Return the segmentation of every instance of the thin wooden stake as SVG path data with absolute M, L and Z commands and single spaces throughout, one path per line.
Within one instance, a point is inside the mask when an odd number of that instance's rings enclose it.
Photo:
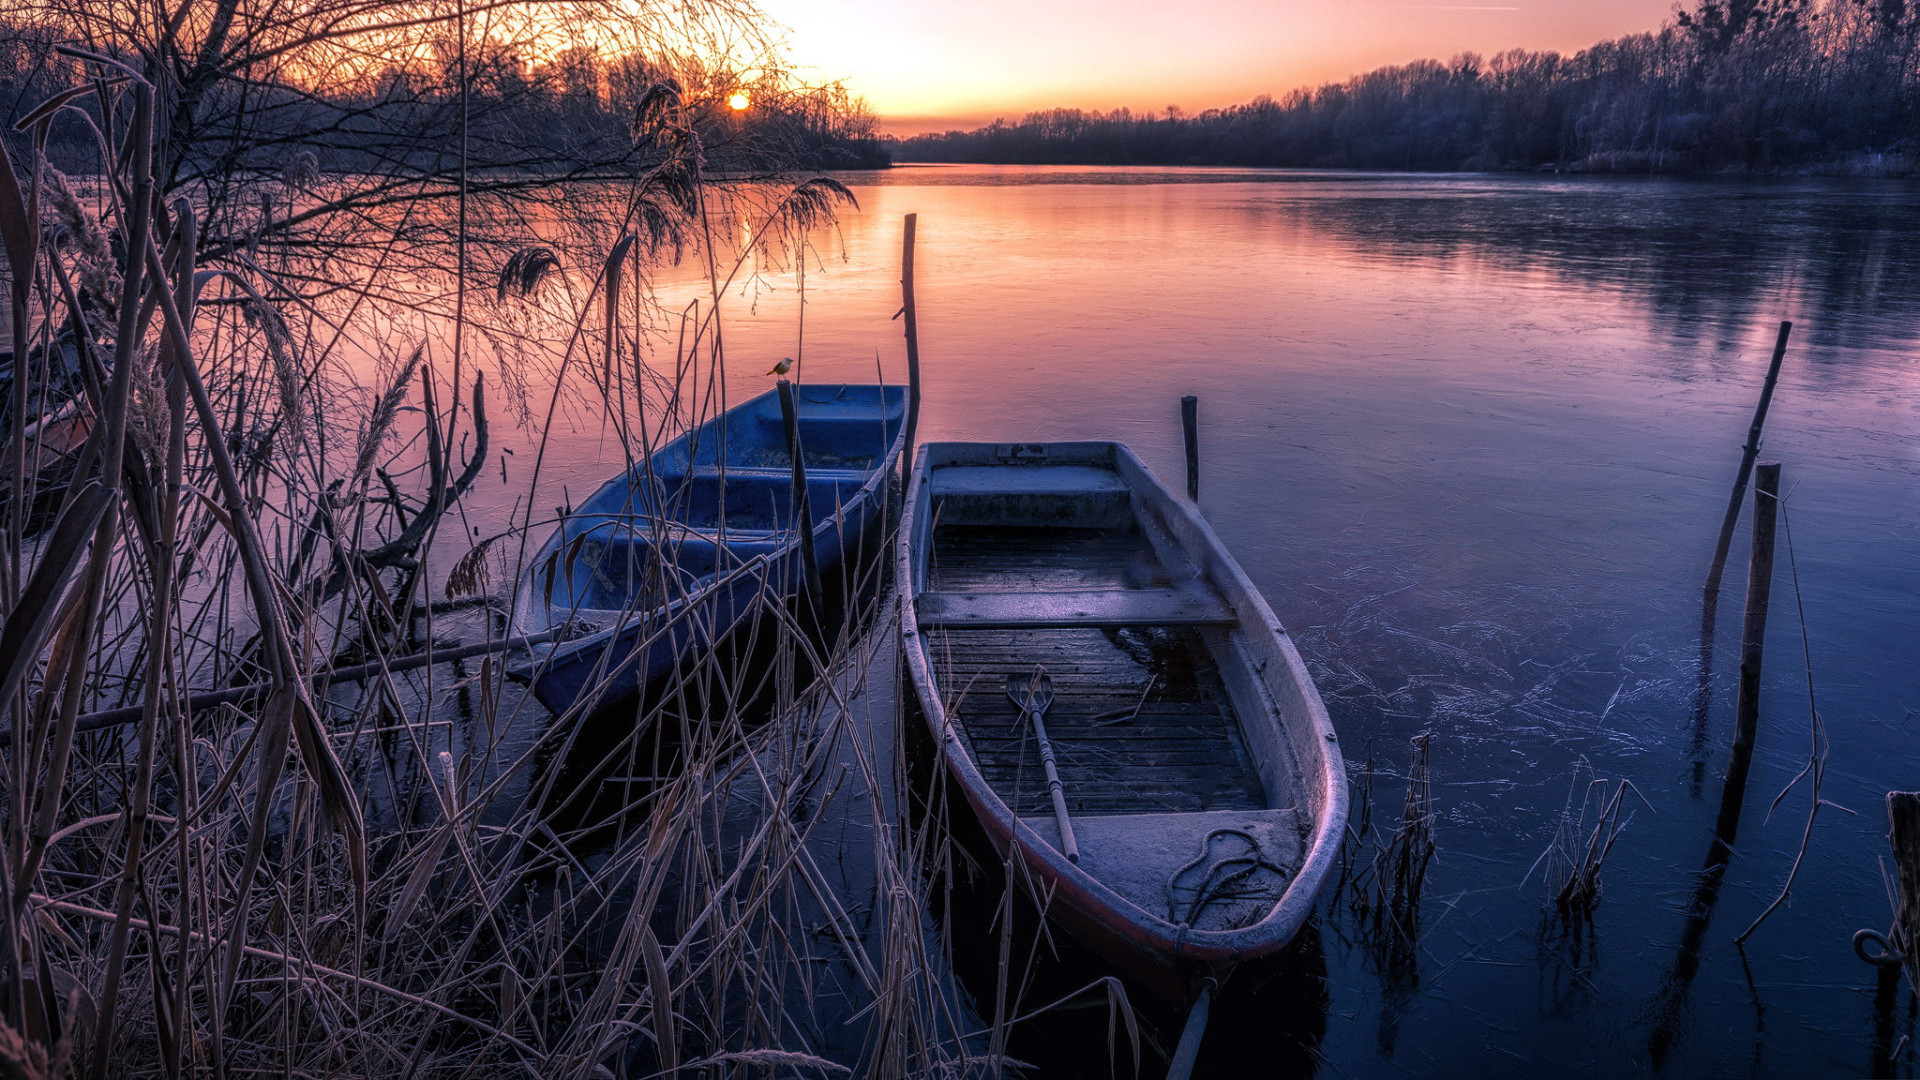
M 1784 320 L 1780 325 L 1775 346 L 1759 400 L 1754 413 L 1717 545 L 1706 583 L 1706 592 L 1710 608 L 1716 602 L 1726 561 L 1749 479 L 1753 471 L 1762 431 L 1776 384 L 1793 324 Z
M 1774 391 L 1792 326 L 1791 321 L 1782 321 L 1769 367 L 1750 427 L 1714 554 L 1704 586 L 1697 681 L 1694 704 L 1694 723 L 1691 750 L 1694 795 L 1698 796 L 1704 771 L 1708 724 L 1712 695 L 1713 646 L 1717 619 L 1717 607 L 1724 571 L 1740 510 L 1759 447 L 1761 433 Z
M 1781 464 L 1772 462 L 1760 464 L 1756 472 L 1752 546 L 1743 629 L 1735 735 L 1727 772 L 1731 786 L 1736 772 L 1743 788 L 1755 742 L 1767 612 L 1771 589 Z
M 822 587 L 821 574 L 815 549 L 803 449 L 797 422 L 797 407 L 792 382 L 783 379 L 778 382 L 778 393 L 787 446 L 792 465 L 792 527 L 797 531 L 806 579 L 805 586 L 816 613 L 820 611 Z
M 903 461 L 903 474 L 911 470 L 921 402 L 921 380 L 917 330 L 914 276 L 914 258 L 917 214 L 907 214 L 905 218 L 901 277 L 905 338 L 908 369 L 908 408 L 905 426 Z
M 1190 501 L 1197 502 L 1199 490 L 1199 470 L 1197 424 L 1197 396 L 1188 395 L 1181 398 L 1181 408 L 1184 434 L 1187 488 Z
M 1910 982 L 1920 987 L 1920 792 L 1888 792 L 1886 803 L 1890 826 L 1889 836 L 1895 867 L 1895 894 L 1896 906 L 1890 939 L 1893 946 L 1904 959 Z
M 1888 791 L 1886 801 L 1890 829 L 1888 837 L 1894 861 L 1894 875 L 1886 883 L 1893 912 L 1893 923 L 1885 935 L 1867 928 L 1854 934 L 1853 945 L 1857 957 L 1881 968 L 1879 1009 L 1890 1014 L 1892 1005 L 1889 979 L 1897 979 L 1896 971 L 1903 968 L 1908 974 L 1910 984 L 1920 989 L 1920 792 Z M 1892 1023 L 1889 1016 L 1881 1018 L 1884 1025 Z

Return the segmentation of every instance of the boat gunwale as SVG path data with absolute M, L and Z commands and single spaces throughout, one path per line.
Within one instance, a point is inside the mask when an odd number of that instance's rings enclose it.
M 1222 968 L 1274 953 L 1291 943 L 1312 913 L 1336 859 L 1347 819 L 1347 783 L 1336 732 L 1304 663 L 1279 620 L 1196 507 L 1174 496 L 1124 443 L 1084 441 L 1031 444 L 945 442 L 924 444 L 916 452 L 903 496 L 895 568 L 903 649 L 925 720 L 944 761 L 1005 858 L 1009 842 L 1023 859 L 1023 874 L 1049 878 L 1085 901 L 1083 914 L 1137 947 L 1175 964 L 1199 962 Z M 1321 750 L 1319 776 L 1311 775 L 1309 762 L 1297 763 L 1302 780 L 1321 794 L 1300 866 L 1265 917 L 1252 925 L 1225 931 L 1182 927 L 1140 906 L 1069 860 L 1023 818 L 988 784 L 940 695 L 918 619 L 915 538 L 922 495 L 943 455 L 962 448 L 1008 446 L 1043 447 L 1048 454 L 1111 454 L 1111 467 L 1141 504 L 1175 516 L 1191 536 L 1169 538 L 1191 552 L 1197 538 L 1214 558 L 1195 564 L 1196 572 L 1216 588 L 1240 618 L 1228 632 L 1227 647 L 1244 651 L 1242 639 L 1255 634 L 1270 639 L 1307 706 L 1305 717 L 1290 717 L 1273 705 L 1283 735 L 1302 724 Z

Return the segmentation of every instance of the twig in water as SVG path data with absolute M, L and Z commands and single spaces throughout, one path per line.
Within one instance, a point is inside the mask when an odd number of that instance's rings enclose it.
M 1137 716 L 1157 682 L 1157 673 L 1152 673 L 1136 703 L 1130 710 L 1117 710 L 1097 716 L 1089 726 L 1094 727 L 1102 727 L 1130 721 Z
M 1753 922 L 1734 939 L 1736 946 L 1742 946 L 1764 921 L 1787 900 L 1811 844 L 1813 829 L 1821 806 L 1832 806 L 1851 814 L 1851 810 L 1824 800 L 1821 795 L 1828 750 L 1823 723 L 1818 713 L 1811 659 L 1810 642 L 1786 503 L 1783 497 L 1779 505 L 1789 560 L 1790 573 L 1799 620 L 1810 717 L 1810 748 L 1808 763 L 1786 786 L 1769 807 L 1769 815 L 1803 778 L 1811 778 L 1811 802 L 1798 852 L 1779 894 Z

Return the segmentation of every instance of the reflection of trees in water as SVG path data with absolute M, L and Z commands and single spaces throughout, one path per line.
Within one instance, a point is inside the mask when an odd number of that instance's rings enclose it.
M 1465 263 L 1518 275 L 1545 274 L 1616 292 L 1646 311 L 1664 335 L 1681 345 L 1707 344 L 1717 351 L 1746 346 L 1744 328 L 1785 316 L 1803 322 L 1813 358 L 1835 349 L 1891 349 L 1911 346 L 1920 309 L 1920 195 L 1911 186 L 1673 182 L 1520 182 L 1446 181 L 1427 187 L 1389 193 L 1370 188 L 1277 204 L 1281 212 L 1356 248 L 1366 259 L 1447 269 Z

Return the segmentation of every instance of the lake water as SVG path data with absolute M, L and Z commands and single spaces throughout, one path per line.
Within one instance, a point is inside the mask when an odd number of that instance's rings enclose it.
M 1310 1033 L 1324 1075 L 1622 1075 L 1866 1075 L 1912 1025 L 1904 990 L 1892 1028 L 1875 1026 L 1875 971 L 1852 956 L 1854 931 L 1887 928 L 1885 792 L 1920 786 L 1920 187 L 1889 184 L 929 166 L 848 178 L 861 203 L 807 255 L 804 336 L 794 267 L 772 268 L 729 295 L 728 352 L 734 393 L 767 389 L 772 361 L 797 354 L 807 381 L 903 379 L 897 284 L 903 214 L 917 213 L 925 439 L 1123 439 L 1166 479 L 1182 475 L 1178 397 L 1200 397 L 1203 510 L 1299 641 L 1350 754 L 1375 753 L 1380 817 L 1397 817 L 1411 736 L 1431 731 L 1438 853 L 1429 877 L 1417 985 L 1384 981 L 1330 912 L 1321 935 L 1327 966 L 1325 1031 Z M 1693 698 L 1702 581 L 1779 320 L 1796 323 L 1761 454 L 1783 463 L 1792 556 L 1779 558 L 1758 747 L 1736 851 L 1712 906 L 1688 919 L 1714 820 L 1730 731 L 1747 520 L 1728 573 L 1702 785 L 1694 784 Z M 1591 932 L 1561 933 L 1536 864 L 1575 788 L 1593 777 L 1631 780 L 1630 824 L 1607 860 Z M 1768 814 L 1768 805 L 1806 763 L 1811 740 L 1795 573 L 1818 704 L 1830 742 L 1823 809 L 1791 899 L 1739 952 L 1731 941 L 1780 891 L 1799 848 L 1810 801 L 1805 781 Z M 617 467 L 616 452 L 585 418 L 562 443 L 550 482 L 576 499 Z M 700 291 L 690 268 L 660 273 L 664 306 Z M 1245 1075 L 1248 1064 L 1214 1056 L 1211 1075 Z M 1087 1047 L 1090 1074 L 1107 1075 L 1101 1047 Z

